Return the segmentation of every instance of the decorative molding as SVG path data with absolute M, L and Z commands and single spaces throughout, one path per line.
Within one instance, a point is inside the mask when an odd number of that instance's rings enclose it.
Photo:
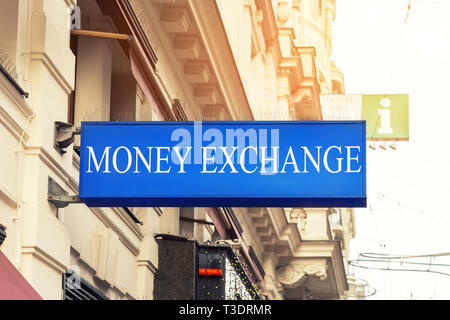
M 67 268 L 66 266 L 48 254 L 40 248 L 36 246 L 23 246 L 22 249 L 22 254 L 31 254 L 32 256 L 37 258 L 42 261 L 47 265 L 51 267 L 61 274 L 65 272 Z
M 123 231 L 109 218 L 107 213 L 101 208 L 90 208 L 90 209 L 99 219 L 101 221 L 105 224 L 104 225 L 112 229 L 118 235 L 121 242 L 136 256 L 139 254 L 139 247 L 129 240 L 129 239 Z M 143 235 L 141 234 L 139 238 L 139 240 L 143 240 Z
M 190 22 L 187 10 L 184 8 L 163 8 L 161 16 L 161 23 L 164 30 L 168 33 L 187 33 L 190 28 Z
M 289 256 L 290 252 L 289 246 L 287 245 L 278 245 L 274 248 L 274 252 L 277 257 L 285 257 Z
M 302 265 L 301 263 L 290 263 L 290 264 L 283 266 L 277 270 L 276 275 L 279 282 L 285 287 L 291 289 L 296 288 L 302 285 L 306 281 L 308 277 L 313 277 L 317 278 L 322 281 L 326 280 L 328 277 L 326 264 L 318 264 L 320 263 Z
M 137 260 L 137 263 L 138 267 L 146 267 L 148 270 L 154 274 L 156 274 L 157 268 L 151 261 L 147 260 Z
M 218 120 L 220 121 L 227 120 L 227 117 L 224 105 L 207 105 L 203 107 L 203 120 L 206 121 Z
M 191 84 L 206 84 L 212 78 L 211 76 L 211 72 L 208 63 L 204 61 L 187 61 L 184 68 L 184 72 L 187 79 Z
M 204 52 L 211 64 L 211 68 L 217 80 L 217 87 L 220 91 L 219 95 L 221 99 L 224 99 L 224 104 L 232 119 L 247 120 L 253 120 L 253 116 L 240 74 L 230 45 L 216 0 L 203 0 L 201 1 L 187 1 L 190 10 L 194 20 L 204 48 Z
M 276 241 L 276 237 L 275 235 L 272 235 L 268 236 L 260 236 L 260 242 L 264 245 L 274 245 Z
M 168 105 L 172 106 L 172 98 L 176 97 L 181 101 L 193 106 L 196 105 L 189 83 L 186 79 L 183 70 L 184 62 L 178 59 L 173 48 L 173 37 L 176 36 L 165 31 L 160 21 L 161 17 L 159 13 L 166 9 L 170 9 L 170 6 L 161 6 L 154 4 L 149 1 L 141 2 L 143 1 L 134 0 L 133 4 L 144 3 L 140 9 L 144 10 L 139 15 L 147 21 L 151 21 L 155 39 L 149 38 L 154 48 L 156 48 L 155 43 L 156 40 L 163 61 L 161 66 L 156 69 L 164 68 L 160 74 L 157 69 L 154 71 L 155 75 L 155 81 L 151 81 L 154 89 L 165 107 Z M 171 83 L 171 92 L 169 93 L 162 80 L 167 81 Z M 167 116 L 164 120 L 175 120 L 168 111 Z M 198 115 L 192 117 L 191 111 L 192 108 L 186 111 L 191 118 L 199 118 Z M 176 8 L 184 10 L 179 4 Z M 189 25 L 190 28 L 194 29 L 193 25 Z M 189 29 L 190 34 L 194 32 Z M 188 23 L 192 23 L 191 19 Z M 152 71 L 148 74 L 152 75 Z M 197 109 L 194 111 L 201 111 Z
M 280 0 L 277 4 L 276 15 L 278 23 L 279 21 L 280 26 L 284 26 L 288 23 L 291 13 L 291 9 L 289 5 L 288 1 L 284 0 Z
M 272 294 L 272 296 L 276 297 L 277 295 L 283 291 L 283 287 L 280 282 L 275 279 L 272 275 L 268 274 L 265 277 L 264 281 L 267 288 Z
M 70 175 L 66 170 L 45 148 L 41 146 L 25 146 L 25 156 L 38 156 L 40 160 L 42 160 L 48 167 L 50 169 L 63 181 L 67 183 Z
M 121 234 L 121 239 L 124 243 L 136 256 L 139 251 L 135 245 L 130 242 L 128 238 L 112 220 L 107 215 L 102 208 L 88 208 L 106 225 L 113 229 L 116 233 Z M 122 208 L 118 207 L 112 207 L 111 210 L 116 213 L 132 232 L 137 236 L 139 240 L 142 240 L 144 236 L 139 225 L 135 223 L 131 217 Z M 79 183 L 70 175 L 66 183 L 70 187 L 72 191 L 77 193 L 79 189 Z M 80 159 L 78 155 L 74 151 L 73 156 L 73 164 L 75 168 L 79 170 L 80 163 Z M 162 210 L 158 208 L 161 212 L 162 215 Z M 154 209 L 156 210 L 159 215 L 158 210 Z
M 0 183 L 0 199 L 4 199 L 5 200 L 4 202 L 10 206 L 12 207 L 16 207 L 17 205 L 17 199 L 4 185 Z
M 256 217 L 252 219 L 253 226 L 256 227 L 267 227 L 269 223 L 269 221 L 266 215 L 261 217 Z
M 40 61 L 46 68 L 56 81 L 61 87 L 65 92 L 65 93 L 69 95 L 73 90 L 74 89 L 72 84 L 65 78 L 52 60 L 45 52 L 31 52 L 30 57 L 32 61 Z
M 72 163 L 75 168 L 79 171 L 80 165 L 80 156 L 75 152 L 73 152 Z
M 271 226 L 266 226 L 268 227 L 258 227 L 257 226 L 256 231 L 259 236 L 271 236 L 273 232 L 273 230 Z
M 16 122 L 4 108 L 0 106 L 0 121 L 9 132 L 19 141 L 22 136 L 23 134 L 23 136 L 22 140 L 25 141 L 29 139 L 29 135 L 25 132 L 23 127 Z
M 173 101 L 172 110 L 173 112 L 177 121 L 188 121 L 189 119 L 179 99 L 173 99 L 174 103 Z
M 118 234 L 120 239 L 124 244 L 133 254 L 137 256 L 139 254 L 139 250 L 138 246 L 134 245 L 122 230 L 112 220 L 104 210 L 103 208 L 98 208 L 91 207 L 89 208 L 104 225 L 112 229 L 116 233 Z M 121 208 L 116 207 L 114 208 L 110 208 L 127 226 L 136 236 L 141 242 L 144 236 L 141 230 L 141 227 L 135 223 L 127 213 Z M 73 192 L 78 192 L 79 186 L 78 182 L 71 176 L 68 176 L 66 182 Z M 79 156 L 74 152 L 73 159 L 73 165 L 79 169 Z M 156 210 L 158 214 L 158 210 L 154 209 Z
M 263 32 L 261 27 L 263 20 L 263 10 L 258 10 L 256 4 L 254 0 L 244 1 L 244 7 L 248 14 L 250 18 L 251 40 L 251 48 L 252 58 L 259 54 L 264 53 L 265 49 L 265 41 Z
M 199 57 L 201 48 L 198 39 L 194 36 L 176 36 L 173 41 L 173 50 L 178 59 L 184 60 L 185 59 L 196 59 Z
M 118 3 L 130 26 L 138 41 L 142 46 L 146 56 L 151 63 L 154 69 L 158 60 L 156 53 L 160 45 L 160 41 L 158 38 L 156 30 L 148 18 L 144 3 L 140 0 L 120 0 Z
M 277 22 L 274 9 L 271 0 L 256 0 L 257 9 L 261 10 L 262 14 L 262 29 L 264 37 L 266 44 L 271 43 L 277 38 L 278 34 Z
M 162 4 L 171 4 L 175 3 L 175 0 L 152 0 L 153 3 Z
M 194 92 L 195 98 L 199 105 L 215 105 L 218 101 L 218 92 L 217 88 L 213 85 L 197 85 Z
M 248 215 L 253 218 L 254 217 L 262 217 L 264 214 L 264 210 L 261 208 L 253 207 L 249 207 L 247 213 Z
M 91 240 L 91 261 L 95 272 L 94 276 L 99 279 L 105 281 L 112 286 L 116 284 L 117 264 L 119 258 L 118 237 L 108 228 L 97 228 Z
M 289 213 L 289 218 L 291 223 L 295 223 L 299 226 L 299 230 L 301 231 L 305 231 L 307 222 L 307 215 L 306 211 L 302 208 L 292 208 L 290 212 Z

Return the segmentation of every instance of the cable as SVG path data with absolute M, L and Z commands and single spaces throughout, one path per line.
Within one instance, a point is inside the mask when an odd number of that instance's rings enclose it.
M 405 268 L 400 269 L 392 268 L 391 267 L 385 268 L 366 266 L 359 265 L 354 261 L 356 260 L 352 260 L 348 263 L 354 267 L 373 270 L 385 271 L 389 271 L 410 272 L 418 272 L 431 273 L 443 275 L 448 276 L 450 276 L 450 273 L 440 272 L 442 271 L 428 270 L 408 269 L 403 269 Z M 358 261 L 367 262 L 375 262 L 372 260 L 360 260 Z M 419 264 L 417 263 L 411 263 L 405 262 L 405 264 Z M 356 262 L 358 262 L 357 259 Z
M 450 2 L 445 2 L 431 1 L 419 0 L 415 0 L 416 3 L 431 4 L 446 5 L 450 5 Z
M 366 289 L 369 289 L 369 293 L 360 295 L 358 294 L 353 295 L 349 294 L 344 294 L 345 297 L 360 298 L 365 298 L 370 297 L 376 294 L 377 292 L 376 288 L 372 287 L 367 284 L 362 285 L 368 288 Z M 326 287 L 316 286 L 306 285 L 305 287 L 309 289 L 325 290 L 326 292 L 330 292 L 334 294 L 339 294 L 339 292 L 338 290 L 330 289 Z
M 433 263 L 433 259 L 437 257 L 450 256 L 449 252 L 438 253 L 418 255 L 392 255 L 380 253 L 372 253 L 360 253 L 357 260 L 351 260 L 347 263 L 353 267 L 376 270 L 387 271 L 421 272 L 424 272 L 450 276 L 450 273 L 437 270 L 432 270 L 431 267 L 445 267 L 450 268 L 450 264 L 440 263 Z M 413 266 L 426 266 L 429 268 L 425 269 L 397 268 L 395 264 Z M 419 262 L 403 261 L 406 259 L 410 259 L 413 258 L 430 258 L 429 262 Z M 389 265 L 386 267 L 380 267 L 370 266 L 370 263 L 377 264 L 384 263 Z M 390 266 L 394 263 L 394 267 Z
M 408 20 L 411 9 L 411 0 L 409 0 L 406 16 L 403 22 L 400 36 L 400 40 L 398 42 L 399 44 L 395 53 L 394 59 L 393 62 L 388 79 L 388 80 L 385 92 L 384 97 L 383 99 L 387 98 L 388 92 L 393 76 L 395 68 L 398 62 L 400 49 L 403 42 L 404 35 L 406 27 L 406 24 Z M 377 118 L 373 131 L 371 135 L 371 141 L 374 137 L 380 121 L 380 117 L 377 117 Z
M 450 264 L 446 263 L 436 263 L 434 262 L 436 258 L 441 257 L 441 258 L 450 256 L 450 252 L 444 252 L 425 254 L 412 255 L 392 254 L 377 253 L 371 252 L 364 253 L 359 253 L 357 260 L 351 260 L 347 263 L 353 268 L 357 268 L 367 270 L 388 271 L 405 272 L 420 272 L 424 274 L 430 274 L 450 277 L 450 273 L 448 271 L 450 268 Z M 408 261 L 408 259 L 423 259 L 420 261 Z M 383 272 L 383 275 L 386 276 L 390 273 Z M 389 284 L 393 283 L 389 280 Z M 405 286 L 401 285 L 402 289 Z M 395 279 L 399 279 L 397 276 Z
M 411 256 L 413 255 L 391 255 L 380 253 L 360 253 L 359 256 L 367 258 L 378 259 L 398 259 L 419 258 L 423 258 L 428 257 L 432 258 L 433 257 L 446 256 L 450 256 L 450 252 L 444 252 L 442 253 L 428 254 Z M 379 258 L 379 256 L 381 256 L 384 258 Z M 450 265 L 446 265 L 449 266 L 450 266 Z
M 380 259 L 378 260 L 364 259 L 358 259 L 358 260 L 350 260 L 349 263 L 353 266 L 358 266 L 357 263 L 362 262 L 367 262 L 384 263 L 388 263 L 389 265 L 392 263 L 397 263 L 401 265 L 405 264 L 414 265 L 425 265 L 429 266 L 450 267 L 450 264 L 438 264 L 432 263 L 434 264 L 419 262 L 414 262 L 402 261 L 398 262 L 394 261 L 394 262 L 388 259 L 384 260 Z M 423 271 L 421 270 L 416 270 L 419 271 Z M 387 268 L 390 269 L 390 267 Z M 356 265 L 355 262 L 355 261 L 356 261 Z
M 398 207 L 403 208 L 409 209 L 426 216 L 430 218 L 431 219 L 435 219 L 435 220 L 445 224 L 450 225 L 450 222 L 436 216 L 430 214 L 422 210 L 412 207 L 408 205 L 403 205 L 401 202 L 394 198 L 390 196 L 388 196 L 382 193 L 379 193 L 379 199 L 381 200 L 385 200 L 383 199 L 387 198 L 391 200 L 391 202 L 395 202 Z M 374 211 L 372 210 L 374 209 L 370 208 L 371 211 Z

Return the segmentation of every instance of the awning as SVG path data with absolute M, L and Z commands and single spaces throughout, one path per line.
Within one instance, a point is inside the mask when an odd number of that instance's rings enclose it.
M 9 260 L 0 250 L 0 300 L 42 300 L 42 298 L 27 281 Z

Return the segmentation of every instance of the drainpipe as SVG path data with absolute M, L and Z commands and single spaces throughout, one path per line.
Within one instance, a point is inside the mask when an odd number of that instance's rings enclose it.
M 15 223 L 16 230 L 15 235 L 16 241 L 15 264 L 16 268 L 20 270 L 21 269 L 22 243 L 22 233 L 23 225 L 22 208 L 23 200 L 22 202 L 23 182 L 24 184 L 23 175 L 23 170 L 22 166 L 23 158 L 23 153 L 25 150 L 23 140 L 25 134 L 32 120 L 35 118 L 36 114 L 34 111 L 33 114 L 28 117 L 26 121 L 25 127 L 23 129 L 19 142 L 19 146 L 15 153 L 18 155 L 17 170 L 18 170 L 17 179 L 17 186 L 16 209 L 16 216 L 12 219 Z

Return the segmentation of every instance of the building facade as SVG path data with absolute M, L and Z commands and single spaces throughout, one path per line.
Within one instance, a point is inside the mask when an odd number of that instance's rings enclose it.
M 162 272 L 159 261 L 175 252 L 170 250 L 161 255 L 161 239 L 196 242 L 202 247 L 206 243 L 229 247 L 261 299 L 344 299 L 349 286 L 346 275 L 349 241 L 354 235 L 354 215 L 352 209 L 310 208 L 91 208 L 79 203 L 63 204 L 49 200 L 54 193 L 76 195 L 78 191 L 79 155 L 79 137 L 69 146 L 55 138 L 59 128 L 76 128 L 83 121 L 291 120 L 321 120 L 320 93 L 344 93 L 343 75 L 330 59 L 332 47 L 331 34 L 335 10 L 334 0 L 21 0 L 0 0 L 0 60 L 2 67 L 0 77 L 0 138 L 4 145 L 0 176 L 0 223 L 5 234 L 0 250 L 43 299 L 107 298 L 114 299 L 158 299 L 155 281 Z M 73 271 L 78 275 L 75 279 L 83 294 L 68 286 Z M 76 30 L 92 31 L 84 35 Z

